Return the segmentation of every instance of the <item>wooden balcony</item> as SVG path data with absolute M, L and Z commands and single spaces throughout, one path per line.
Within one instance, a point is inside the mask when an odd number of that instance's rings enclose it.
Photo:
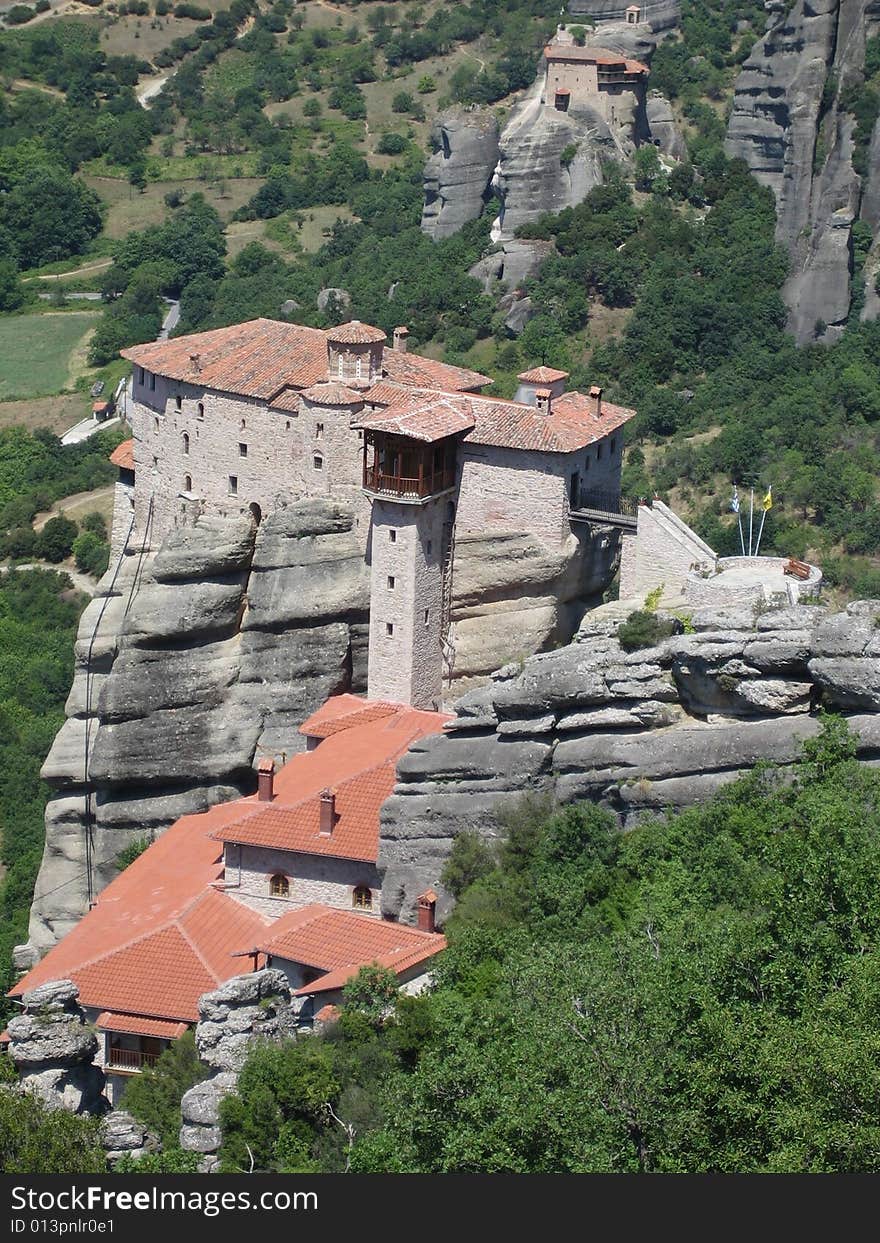
M 106 1069 L 130 1072 L 140 1072 L 146 1067 L 154 1066 L 161 1053 L 122 1048 L 111 1048 L 108 1052 L 106 1064 Z
M 455 468 L 447 468 L 411 476 L 388 473 L 376 465 L 365 467 L 363 474 L 363 486 L 366 490 L 381 495 L 417 499 L 423 499 L 454 486 L 456 475 Z

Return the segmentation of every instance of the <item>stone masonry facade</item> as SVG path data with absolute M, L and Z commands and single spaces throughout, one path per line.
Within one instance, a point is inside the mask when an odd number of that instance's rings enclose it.
M 283 850 L 229 843 L 226 854 L 226 880 L 230 887 L 225 890 L 230 896 L 274 921 L 289 912 L 314 904 L 320 904 L 342 910 L 356 909 L 365 915 L 379 916 L 381 883 L 375 864 L 330 856 L 301 854 Z M 271 896 L 270 883 L 273 876 L 285 876 L 289 885 L 288 897 Z M 352 893 L 356 887 L 369 888 L 372 898 L 372 907 L 355 906 Z

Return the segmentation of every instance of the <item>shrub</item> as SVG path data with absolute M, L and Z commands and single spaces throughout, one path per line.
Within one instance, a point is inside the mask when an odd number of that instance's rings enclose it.
M 104 574 L 108 566 L 110 551 L 109 544 L 94 531 L 88 530 L 81 533 L 73 540 L 72 549 L 78 570 L 99 577 Z
M 407 113 L 411 112 L 414 106 L 415 102 L 412 95 L 404 91 L 400 91 L 393 97 L 391 106 L 393 111 L 397 113 Z
M 36 13 L 35 9 L 25 5 L 15 5 L 9 9 L 5 16 L 6 24 L 12 26 L 27 23 L 35 17 Z
M 377 146 L 377 150 L 378 154 L 397 155 L 403 153 L 406 149 L 408 144 L 405 137 L 396 133 L 387 133 L 382 135 Z
M 36 547 L 37 555 L 46 560 L 56 564 L 62 561 L 69 556 L 78 533 L 77 524 L 61 515 L 49 519 L 38 538 Z
M 675 626 L 673 621 L 660 619 L 653 613 L 643 610 L 635 610 L 618 629 L 617 638 L 624 651 L 632 651 L 653 646 L 674 632 Z

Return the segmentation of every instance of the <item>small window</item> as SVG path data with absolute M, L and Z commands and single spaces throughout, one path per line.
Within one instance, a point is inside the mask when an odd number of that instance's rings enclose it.
M 356 360 L 356 378 L 359 379 L 362 377 L 362 360 L 360 356 Z
M 154 432 L 158 434 L 160 427 L 159 419 L 157 416 L 154 420 Z
M 358 440 L 363 440 L 363 430 L 358 430 Z
M 597 446 L 597 450 L 596 457 L 597 455 L 597 460 L 601 460 L 602 456 L 602 451 L 603 447 L 600 442 Z
M 140 386 L 144 384 L 145 373 L 143 367 L 137 367 L 137 382 Z
M 323 439 L 324 431 L 324 423 L 316 423 L 315 439 L 319 440 Z
M 394 590 L 396 581 L 394 576 L 389 575 L 387 578 L 387 586 L 389 590 Z
M 394 631 L 394 627 L 393 623 L 388 622 L 385 626 L 385 630 L 386 636 L 393 636 Z
M 371 910 L 373 903 L 372 892 L 370 888 L 366 886 L 358 886 L 353 889 L 352 898 L 352 904 L 355 909 L 367 910 Z
M 153 471 L 157 471 L 158 467 L 158 457 L 153 455 L 152 462 L 152 467 Z
M 184 491 L 188 493 L 192 493 L 192 479 L 190 475 L 185 475 L 184 480 Z
M 230 495 L 237 495 L 238 491 L 238 480 L 237 476 L 231 475 L 228 478 L 228 490 Z
M 286 430 L 289 431 L 291 427 L 291 424 L 290 420 L 286 420 Z
M 425 608 L 424 613 L 424 623 L 426 627 L 430 625 L 430 610 Z
M 339 354 L 337 362 L 337 372 L 339 380 L 344 378 L 344 359 L 342 354 Z
M 588 456 L 585 461 L 584 466 L 585 471 L 589 470 L 590 466 L 590 459 Z
M 204 403 L 199 402 L 197 406 L 197 419 L 204 419 Z
M 270 878 L 269 887 L 270 896 L 274 897 L 285 898 L 289 896 L 289 879 L 283 874 L 275 874 Z
M 154 391 L 156 386 L 156 378 L 154 373 L 149 373 L 149 387 L 151 391 Z
M 317 471 L 321 471 L 323 468 L 323 459 L 321 455 L 315 454 L 313 458 L 313 468 Z
M 175 396 L 175 402 L 176 408 L 179 412 L 182 408 L 182 399 L 180 395 Z
M 240 422 L 240 430 L 245 430 L 246 428 L 246 421 L 247 420 L 243 419 Z
M 240 442 L 238 447 L 239 449 L 239 456 L 243 458 L 248 456 L 248 446 L 246 443 Z
M 190 439 L 188 434 L 184 433 L 182 437 L 183 454 L 188 455 L 190 451 Z
M 390 543 L 396 543 L 397 537 L 397 533 L 395 529 L 389 529 L 388 535 Z
M 612 438 L 609 447 L 610 453 L 614 453 L 616 449 L 616 438 Z
M 432 554 L 432 546 L 433 548 L 432 540 L 426 540 L 426 555 L 429 556 Z

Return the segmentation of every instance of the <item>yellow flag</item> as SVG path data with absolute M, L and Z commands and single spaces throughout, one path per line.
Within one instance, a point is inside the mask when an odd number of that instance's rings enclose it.
M 765 512 L 771 509 L 773 505 L 772 494 L 772 487 L 769 487 L 766 494 L 763 499 L 762 503 L 762 507 Z

